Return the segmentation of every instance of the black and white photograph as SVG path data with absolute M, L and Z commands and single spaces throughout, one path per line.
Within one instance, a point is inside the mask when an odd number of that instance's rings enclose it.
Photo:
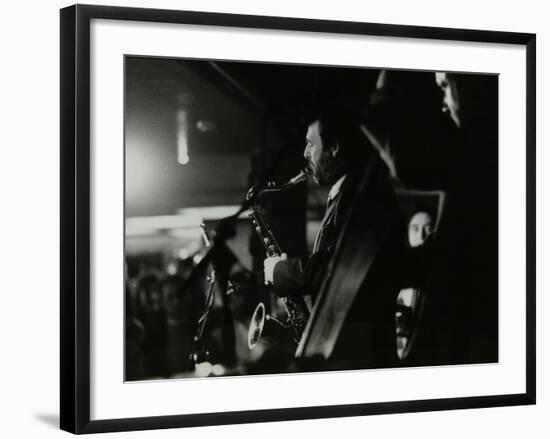
M 388 439 L 541 438 L 548 429 L 550 380 L 545 378 L 550 351 L 549 299 L 550 224 L 550 112 L 550 28 L 544 2 L 402 0 L 315 2 L 288 0 L 91 0 L 79 5 L 66 0 L 6 2 L 2 31 L 2 227 L 2 417 L 1 437 L 52 439 L 84 434 L 105 438 L 204 439 L 379 438 Z
M 235 376 L 499 363 L 499 76 L 493 73 L 404 69 L 137 56 L 127 54 L 124 58 L 124 291 L 124 380 L 137 381 Z
M 536 29 L 503 26 L 473 20 L 432 22 L 403 15 L 342 17 L 316 11 L 255 14 L 230 6 L 216 12 L 198 8 L 185 10 L 87 5 L 72 5 L 60 10 L 60 309 L 60 428 L 74 434 L 225 425 L 247 424 L 256 437 L 279 433 L 261 424 L 289 424 L 290 436 L 304 434 L 285 421 L 323 422 L 322 432 L 334 437 L 356 421 L 370 415 L 369 427 L 356 430 L 362 434 L 427 435 L 425 412 L 444 412 L 431 433 L 478 434 L 476 425 L 450 431 L 448 426 L 515 406 L 531 414 L 537 401 L 537 262 L 536 166 Z M 484 425 L 507 425 L 488 417 Z

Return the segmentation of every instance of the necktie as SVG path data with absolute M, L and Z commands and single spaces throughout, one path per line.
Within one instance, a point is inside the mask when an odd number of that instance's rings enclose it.
M 336 208 L 336 201 L 339 196 L 339 193 L 332 197 L 327 200 L 327 206 L 324 217 L 316 237 L 313 249 L 313 253 L 319 252 L 319 247 L 323 237 L 325 229 L 332 220 L 335 214 Z M 312 298 L 309 294 L 304 297 L 306 304 L 311 311 L 312 308 Z
M 316 237 L 313 249 L 313 253 L 319 252 L 319 247 L 326 227 L 331 221 L 335 213 L 336 201 L 340 194 L 338 193 L 333 197 L 328 199 L 327 204 L 325 215 L 321 223 L 321 225 Z

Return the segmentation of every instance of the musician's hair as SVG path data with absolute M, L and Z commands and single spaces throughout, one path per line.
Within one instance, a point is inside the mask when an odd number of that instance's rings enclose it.
M 360 112 L 354 110 L 338 107 L 340 108 L 318 109 L 310 113 L 307 120 L 309 124 L 319 120 L 319 133 L 322 141 L 325 146 L 331 147 L 338 145 L 339 154 L 348 167 L 352 167 L 364 163 L 370 156 L 373 150 L 361 129 L 361 123 Z

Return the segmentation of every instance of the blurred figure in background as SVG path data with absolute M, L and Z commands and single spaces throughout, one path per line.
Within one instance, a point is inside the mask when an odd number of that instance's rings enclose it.
M 146 377 L 162 377 L 165 373 L 165 353 L 166 331 L 166 314 L 163 306 L 160 276 L 153 272 L 141 276 L 138 282 L 138 307 L 136 316 L 143 324 L 145 328 L 145 333 L 143 342 L 144 364 L 144 372 Z
M 408 225 L 408 239 L 410 247 L 417 247 L 425 243 L 429 236 L 433 233 L 435 220 L 435 216 L 426 209 L 421 209 L 412 215 Z
M 186 371 L 189 367 L 189 356 L 191 352 L 194 331 L 196 324 L 194 318 L 194 305 L 192 292 L 190 288 L 185 288 L 184 279 L 176 275 L 172 275 L 165 278 L 162 283 L 162 293 L 163 305 L 166 315 L 166 331 L 165 350 L 166 368 L 165 373 L 169 376 Z
M 482 75 L 441 72 L 435 72 L 435 81 L 442 93 L 442 112 L 447 114 L 458 128 L 465 130 L 474 130 L 473 134 L 475 137 L 484 135 L 487 130 L 480 130 L 480 123 L 488 121 L 495 118 L 496 114 L 490 114 L 495 110 L 498 100 L 496 82 L 496 76 L 492 75 Z
M 371 100 L 371 107 L 365 121 L 364 130 L 390 170 L 396 186 L 418 190 L 440 190 L 446 193 L 446 206 L 441 215 L 437 236 L 431 244 L 418 247 L 418 252 L 432 260 L 427 277 L 422 286 L 425 305 L 414 345 L 408 356 L 412 364 L 441 364 L 491 362 L 498 360 L 498 80 L 495 75 L 389 71 L 381 73 Z
M 132 299 L 131 290 L 127 279 L 125 287 L 125 380 L 134 380 L 141 379 L 144 375 L 144 353 L 142 348 L 145 336 L 145 328 L 142 322 L 136 317 L 136 308 L 135 303 Z
M 450 157 L 451 164 L 448 168 L 447 207 L 442 216 L 438 234 L 435 265 L 439 274 L 430 280 L 430 287 L 436 296 L 439 288 L 445 284 L 449 293 L 446 300 L 449 314 L 444 325 L 453 335 L 451 339 L 451 362 L 494 362 L 498 360 L 498 77 L 494 75 L 464 74 L 439 72 L 435 74 L 434 82 L 442 92 L 442 109 L 457 127 L 460 146 Z
M 413 189 L 432 189 L 441 185 L 446 172 L 440 165 L 450 157 L 457 144 L 456 128 L 446 115 L 441 112 L 441 100 L 440 93 L 434 85 L 434 72 L 382 70 L 379 74 L 363 122 L 363 130 L 388 168 L 395 186 Z
M 406 357 L 413 345 L 416 327 L 421 316 L 423 298 L 420 288 L 405 288 L 400 291 L 397 297 L 396 324 L 397 350 L 398 357 L 402 360 Z M 421 208 L 411 216 L 408 225 L 408 245 L 412 248 L 416 248 L 422 246 L 427 241 L 434 231 L 436 215 L 427 208 Z

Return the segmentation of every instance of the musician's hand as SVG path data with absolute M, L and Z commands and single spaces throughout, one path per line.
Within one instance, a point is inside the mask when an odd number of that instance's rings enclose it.
M 288 255 L 284 253 L 280 256 L 276 256 L 268 257 L 264 260 L 264 281 L 266 285 L 273 284 L 273 276 L 275 265 L 282 260 L 286 260 Z

